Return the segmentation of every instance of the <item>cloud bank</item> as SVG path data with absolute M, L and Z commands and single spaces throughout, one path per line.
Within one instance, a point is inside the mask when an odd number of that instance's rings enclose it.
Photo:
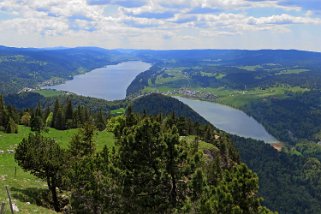
M 247 49 L 274 48 L 316 49 L 317 45 L 321 43 L 317 37 L 321 23 L 321 5 L 318 0 L 184 0 L 98 0 L 1 0 L 0 5 L 0 44 L 16 46 L 32 46 L 41 47 L 66 45 L 70 46 L 93 45 L 108 48 L 133 48 L 172 49 L 183 48 L 187 49 L 198 48 L 243 48 Z

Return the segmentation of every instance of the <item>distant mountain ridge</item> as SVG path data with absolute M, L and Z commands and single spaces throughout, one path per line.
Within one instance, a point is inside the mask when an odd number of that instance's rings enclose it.
M 321 53 L 315 52 L 292 50 L 217 50 L 213 49 L 195 50 L 147 50 L 119 49 L 109 50 L 97 47 L 78 47 L 70 48 L 66 47 L 40 48 L 21 48 L 0 46 L 0 73 L 1 77 L 0 94 L 16 93 L 27 86 L 33 88 L 44 82 L 51 84 L 56 84 L 71 78 L 75 75 L 86 72 L 98 67 L 130 60 L 139 60 L 155 64 L 160 64 L 165 67 L 173 65 L 180 66 L 206 65 L 210 62 L 216 65 L 225 66 L 256 65 L 264 63 L 279 63 L 288 66 L 304 66 L 314 70 L 319 67 L 321 60 Z

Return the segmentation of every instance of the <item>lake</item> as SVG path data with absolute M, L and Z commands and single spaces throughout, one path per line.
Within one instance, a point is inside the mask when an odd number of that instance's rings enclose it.
M 195 111 L 206 119 L 212 124 L 216 127 L 229 133 L 248 138 L 254 138 L 252 139 L 262 140 L 268 143 L 276 143 L 277 141 L 274 137 L 267 132 L 264 127 L 253 118 L 249 116 L 243 112 L 237 109 L 232 108 L 228 106 L 216 103 L 209 102 L 179 97 L 174 97 L 189 106 Z
M 126 89 L 138 74 L 150 68 L 151 64 L 146 63 L 139 61 L 132 61 L 116 64 L 118 65 L 109 65 L 92 71 L 82 75 L 75 76 L 73 80 L 67 81 L 63 85 L 49 86 L 47 88 L 73 92 L 80 95 L 106 99 L 107 100 L 115 100 L 124 99 L 126 96 Z M 189 106 L 215 126 L 220 129 L 232 134 L 235 134 L 244 137 L 249 137 L 255 139 L 262 140 L 268 143 L 276 142 L 277 140 L 266 131 L 263 126 L 254 119 L 241 111 L 227 106 L 215 103 L 202 101 L 179 97 L 175 97 Z
M 43 88 L 47 89 L 53 89 L 72 92 L 80 95 L 93 97 L 100 98 L 108 100 L 118 100 L 126 98 L 126 89 L 138 74 L 149 69 L 151 66 L 151 64 L 139 61 L 128 61 L 130 62 L 125 62 L 114 65 L 108 65 L 102 68 L 95 69 L 87 73 L 80 75 L 75 76 L 72 80 L 66 81 L 64 84 L 52 86 L 47 86 Z

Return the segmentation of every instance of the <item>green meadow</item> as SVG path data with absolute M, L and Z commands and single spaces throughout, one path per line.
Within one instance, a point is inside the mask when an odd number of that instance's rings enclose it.
M 19 126 L 19 134 L 7 134 L 0 131 L 0 198 L 0 202 L 6 202 L 6 213 L 10 212 L 5 186 L 9 186 L 14 205 L 15 203 L 19 209 L 19 213 L 56 213 L 49 209 L 37 205 L 44 203 L 40 199 L 39 194 L 46 194 L 47 186 L 46 182 L 41 180 L 27 172 L 24 172 L 17 164 L 14 159 L 14 154 L 7 150 L 14 150 L 18 144 L 22 141 L 23 138 L 28 137 L 30 132 L 30 128 L 23 126 Z M 79 130 L 75 129 L 61 131 L 49 128 L 47 132 L 42 133 L 44 136 L 55 139 L 63 148 L 67 149 L 72 136 L 76 134 Z M 101 150 L 105 145 L 112 149 L 114 142 L 114 137 L 112 133 L 105 131 L 95 133 L 95 139 L 97 151 Z

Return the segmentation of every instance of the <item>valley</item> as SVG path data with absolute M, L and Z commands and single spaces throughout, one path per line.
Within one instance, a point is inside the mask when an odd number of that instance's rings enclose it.
M 319 58 L 317 53 L 295 51 L 299 56 L 295 65 L 290 59 L 293 51 L 255 51 L 196 50 L 192 51 L 152 51 L 132 50 L 125 53 L 114 53 L 119 61 L 100 69 L 88 70 L 80 75 L 73 74 L 71 80 L 66 81 L 63 85 L 47 86 L 52 89 L 38 89 L 43 82 L 39 81 L 32 91 L 4 96 L 5 103 L 23 111 L 30 111 L 30 115 L 34 118 L 36 112 L 42 117 L 46 127 L 51 127 L 41 132 L 43 136 L 56 142 L 62 150 L 69 151 L 72 140 L 87 120 L 92 120 L 97 127 L 105 131 L 97 131 L 94 139 L 97 157 L 102 153 L 105 144 L 111 150 L 118 147 L 117 141 L 121 140 L 118 129 L 124 126 L 124 116 L 130 125 L 128 114 L 129 105 L 138 116 L 134 116 L 151 125 L 143 118 L 153 114 L 157 121 L 165 120 L 161 123 L 169 123 L 173 119 L 180 133 L 180 142 L 198 143 L 200 153 L 211 158 L 213 151 L 224 150 L 227 145 L 233 154 L 233 161 L 239 161 L 236 153 L 240 153 L 240 160 L 245 162 L 259 177 L 259 195 L 266 199 L 262 204 L 273 210 L 282 212 L 301 213 L 304 207 L 313 213 L 321 209 L 317 204 L 318 198 L 314 196 L 320 186 L 318 181 L 311 179 L 317 177 L 319 171 L 310 171 L 320 163 L 320 147 L 317 143 L 320 136 L 320 120 L 318 108 L 321 104 L 317 67 Z M 18 188 L 11 188 L 18 206 L 25 210 L 40 209 L 39 213 L 49 211 L 41 207 L 53 207 L 47 202 L 35 201 L 30 205 L 25 204 L 24 197 L 31 201 L 30 195 L 38 182 L 45 188 L 36 191 L 47 191 L 45 183 L 21 169 L 13 159 L 14 154 L 4 154 L 3 172 L 6 177 L 4 183 Z M 14 149 L 31 132 L 29 127 L 18 125 L 18 134 L 1 134 L 4 138 L 3 151 Z M 308 199 L 302 207 L 294 205 L 299 194 L 305 194 Z M 72 118 L 66 119 L 68 102 L 74 107 L 81 106 L 76 109 Z M 269 143 L 282 142 L 282 147 L 277 151 L 268 145 L 264 146 L 264 142 Z M 285 202 L 277 202 L 273 200 L 278 194 L 290 199 Z M 53 117 L 61 114 L 62 122 L 47 123 Z M 14 175 L 14 169 L 18 169 L 17 176 L 25 181 L 20 187 Z M 13 117 L 17 124 L 21 123 L 18 114 L 8 108 Z M 280 169 L 278 177 L 269 177 L 276 166 Z M 58 99 L 62 112 L 58 114 L 53 107 Z M 223 154 L 222 160 L 227 166 L 229 153 Z M 279 182 L 283 183 L 282 193 L 276 190 Z M 142 124 L 135 120 L 135 131 Z M 310 180 L 300 175 L 307 172 Z M 317 55 L 307 64 L 305 60 L 311 59 L 311 55 Z M 238 57 L 231 58 L 232 53 L 238 53 Z M 296 189 L 296 193 L 290 193 L 289 188 Z M 255 57 L 258 52 L 262 54 L 262 58 Z M 192 123 L 203 124 L 198 128 Z M 283 56 L 281 60 L 273 55 Z M 234 146 L 238 147 L 238 152 L 233 150 Z M 209 130 L 214 126 L 213 135 Z M 39 114 L 39 104 L 43 113 Z M 17 192 L 24 188 L 25 193 Z M 189 152 L 188 147 L 181 148 Z M 109 165 L 113 168 L 116 162 Z M 86 106 L 87 110 L 80 107 Z M 271 194 L 270 189 L 275 189 Z M 191 179 L 190 175 L 185 179 Z

